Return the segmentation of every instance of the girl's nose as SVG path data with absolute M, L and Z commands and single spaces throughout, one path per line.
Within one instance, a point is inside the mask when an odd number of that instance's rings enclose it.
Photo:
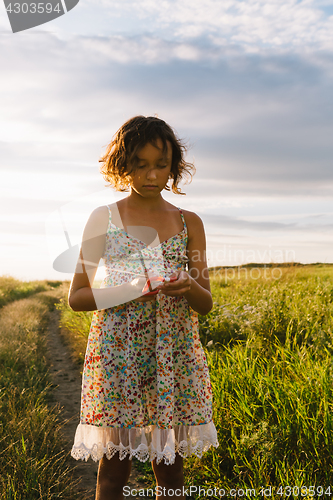
M 151 179 L 155 179 L 156 177 L 156 170 L 154 169 L 152 169 L 148 171 L 147 174 L 147 178 Z

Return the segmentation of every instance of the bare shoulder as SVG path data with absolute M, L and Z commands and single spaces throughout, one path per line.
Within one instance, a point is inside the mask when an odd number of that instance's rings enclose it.
M 108 207 L 105 205 L 95 208 L 90 215 L 86 225 L 86 230 L 93 230 L 95 233 L 96 231 L 100 234 L 106 232 L 108 224 L 109 216 L 109 212 Z
M 198 230 L 199 228 L 203 228 L 203 223 L 200 217 L 194 212 L 186 210 L 181 208 L 182 213 L 183 213 L 188 230 L 189 232 L 193 227 L 193 230 Z M 178 213 L 180 208 L 168 202 L 166 202 L 166 204 L 168 208 L 168 210 Z
M 204 229 L 204 227 L 202 219 L 194 212 L 182 209 L 182 210 L 188 230 L 189 234 L 195 231 L 202 230 Z
M 187 228 L 188 238 L 188 246 L 195 242 L 196 246 L 199 240 L 204 246 L 206 240 L 204 226 L 202 219 L 194 212 L 182 209 L 186 224 Z
M 106 214 L 107 216 L 109 211 L 107 205 L 103 205 L 94 209 L 92 213 L 91 212 L 91 216 L 98 217 L 96 218 L 100 217 L 105 218 Z M 112 206 L 111 204 L 110 207 Z

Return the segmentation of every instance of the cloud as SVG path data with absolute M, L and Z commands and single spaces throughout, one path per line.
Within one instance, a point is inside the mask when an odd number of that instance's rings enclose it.
M 222 233 L 212 233 L 213 237 L 223 236 L 223 231 L 232 229 L 237 232 L 242 231 L 259 232 L 263 232 L 267 233 L 274 232 L 303 233 L 307 234 L 312 233 L 328 233 L 328 235 L 332 235 L 333 223 L 328 221 L 320 224 L 316 220 L 310 221 L 302 215 L 294 217 L 297 221 L 289 222 L 279 222 L 272 220 L 261 221 L 259 220 L 248 220 L 243 217 L 228 216 L 209 214 L 204 215 L 206 223 L 214 227 L 218 227 Z M 327 214 L 317 214 L 325 218 Z
M 130 0 L 124 0 L 110 3 L 106 0 L 99 2 L 87 0 L 86 5 L 87 11 L 92 10 L 95 14 L 99 7 L 108 18 L 109 26 L 107 33 L 114 32 L 119 24 L 124 29 L 130 23 L 133 32 L 140 34 L 158 35 L 164 38 L 182 40 L 198 38 L 208 33 L 222 45 L 229 44 L 241 45 L 249 51 L 257 51 L 263 46 L 280 48 L 285 47 L 298 47 L 304 49 L 315 46 L 319 48 L 331 49 L 333 40 L 332 27 L 333 20 L 330 15 L 329 2 L 320 2 L 313 0 L 248 0 L 244 1 L 236 0 L 227 0 L 223 2 L 216 0 L 165 0 L 161 2 L 155 2 L 151 0 L 143 0 L 137 3 Z
M 180 136 L 190 141 L 189 159 L 194 155 L 197 167 L 197 179 L 212 180 L 205 187 L 204 195 L 214 192 L 214 183 L 219 180 L 232 193 L 245 193 L 256 196 L 266 193 L 294 196 L 305 192 L 332 194 L 333 171 L 331 167 L 333 122 L 331 96 L 333 61 L 331 53 L 314 51 L 304 54 L 295 50 L 258 48 L 258 53 L 250 53 L 235 45 L 220 45 L 208 37 L 185 41 L 167 40 L 151 36 L 74 37 L 70 40 L 62 40 L 49 32 L 38 37 L 21 35 L 13 40 L 5 39 L 0 61 L 5 73 L 0 82 L 2 117 L 3 115 L 0 149 L 3 168 L 24 168 L 25 164 L 30 171 L 51 171 L 67 182 L 70 173 L 74 176 L 81 171 L 82 175 L 77 177 L 79 186 L 90 186 L 90 181 L 83 172 L 89 166 L 97 172 L 99 155 L 123 121 L 136 114 L 158 114 L 176 128 Z M 238 13 L 242 7 L 231 2 Z M 278 9 L 277 4 L 270 2 L 271 9 Z M 249 8 L 256 9 L 255 4 L 250 1 Z M 304 9 L 312 5 L 302 2 Z
M 40 243 L 44 216 L 70 202 L 103 189 L 105 182 L 98 172 L 98 159 L 114 133 L 123 122 L 135 114 L 158 115 L 174 126 L 181 137 L 190 142 L 189 161 L 194 157 L 197 172 L 192 184 L 183 187 L 187 197 L 164 196 L 172 203 L 199 213 L 206 225 L 209 245 L 215 248 L 241 240 L 244 246 L 266 245 L 267 237 L 282 245 L 293 244 L 299 253 L 296 260 L 331 260 L 333 172 L 332 166 L 333 150 L 332 140 L 333 124 L 331 91 L 333 75 L 331 2 L 306 0 L 258 0 L 236 1 L 200 0 L 117 2 L 85 0 L 70 14 L 38 29 L 13 35 L 0 23 L 2 37 L 0 95 L 0 149 L 2 176 L 2 225 L 9 257 L 17 260 L 16 249 L 24 252 L 26 239 Z M 109 203 L 114 197 L 105 189 L 105 196 L 95 196 L 94 205 Z M 36 258 L 36 268 L 30 273 L 36 273 L 41 264 Z

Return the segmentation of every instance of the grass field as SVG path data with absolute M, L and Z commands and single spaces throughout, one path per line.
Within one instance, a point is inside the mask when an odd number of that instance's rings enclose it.
M 4 306 L 4 305 L 13 301 L 28 297 L 36 293 L 44 291 L 49 290 L 52 286 L 57 284 L 57 282 L 47 281 L 48 280 L 40 281 L 35 281 L 25 282 L 21 281 L 9 276 L 0 276 L 0 308 Z
M 0 289 L 4 304 L 0 311 L 0 468 L 0 500 L 47 500 L 60 499 L 69 500 L 78 498 L 71 477 L 71 465 L 63 450 L 63 442 L 60 434 L 59 411 L 49 407 L 50 383 L 45 356 L 45 330 L 48 319 L 48 313 L 54 306 L 55 301 L 64 294 L 61 282 L 21 282 L 4 276 L 0 281 Z
M 312 499 L 314 494 L 325 497 L 333 495 L 333 412 L 333 266 L 319 264 L 315 265 L 264 266 L 256 265 L 239 268 L 210 270 L 214 307 L 208 316 L 200 317 L 200 336 L 205 349 L 210 370 L 214 396 L 214 421 L 218 430 L 219 448 L 207 452 L 202 459 L 192 458 L 185 461 L 186 484 L 208 488 L 240 489 L 240 498 L 246 489 L 253 488 L 260 493 L 262 487 L 271 486 L 278 498 L 289 495 L 290 491 L 279 487 L 295 486 L 304 489 L 294 490 L 294 495 Z M 61 305 L 63 324 L 74 350 L 80 345 L 79 352 L 88 333 L 91 313 L 73 314 L 64 300 Z M 153 486 L 153 477 L 149 464 L 138 464 L 146 485 Z
M 280 486 L 303 486 L 302 495 L 306 499 L 309 485 L 326 487 L 326 493 L 332 481 L 333 453 L 333 373 L 332 369 L 333 327 L 333 266 L 316 265 L 312 266 L 293 266 L 281 268 L 277 279 L 267 273 L 253 279 L 246 268 L 229 280 L 224 272 L 212 272 L 212 288 L 215 304 L 210 314 L 201 319 L 201 335 L 203 343 L 213 342 L 207 353 L 214 393 L 214 417 L 221 447 L 206 454 L 203 460 L 191 459 L 187 461 L 187 477 L 190 484 L 229 488 L 255 488 L 257 492 L 264 486 L 274 486 L 277 497 Z M 279 490 L 285 493 L 290 490 Z
M 209 365 L 214 397 L 214 421 L 218 431 L 219 447 L 204 454 L 202 459 L 190 458 L 185 461 L 186 484 L 206 488 L 241 489 L 236 498 L 241 498 L 246 490 L 255 489 L 257 493 L 251 492 L 251 498 L 262 498 L 261 488 L 271 486 L 273 498 L 309 498 L 318 497 L 329 498 L 333 492 L 333 266 L 320 264 L 304 266 L 251 266 L 231 269 L 211 269 L 211 280 L 214 308 L 206 317 L 200 317 L 200 334 Z M 63 300 L 59 304 L 63 333 L 71 346 L 74 358 L 82 363 L 92 313 L 74 313 L 67 305 L 64 286 Z M 38 447 L 24 437 L 23 442 L 18 430 L 11 460 L 13 465 L 29 442 L 31 453 L 29 460 L 33 460 Z M 154 486 L 150 465 L 138 463 L 144 486 Z M 30 377 L 31 392 L 40 382 Z M 12 411 L 13 417 L 21 411 L 20 406 Z M 51 457 L 49 451 L 45 450 L 46 464 Z M 66 497 L 40 497 L 35 498 L 64 498 Z M 27 372 L 34 373 L 31 365 Z M 295 487 L 294 491 L 287 486 Z

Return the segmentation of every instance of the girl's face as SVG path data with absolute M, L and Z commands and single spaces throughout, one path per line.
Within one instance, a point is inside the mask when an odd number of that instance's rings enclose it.
M 134 173 L 130 175 L 131 181 L 131 188 L 142 196 L 151 198 L 157 196 L 164 188 L 168 181 L 171 170 L 172 162 L 172 145 L 167 141 L 167 152 L 163 154 L 163 144 L 160 138 L 158 139 L 155 145 L 148 143 L 141 149 L 137 152 L 137 168 Z

